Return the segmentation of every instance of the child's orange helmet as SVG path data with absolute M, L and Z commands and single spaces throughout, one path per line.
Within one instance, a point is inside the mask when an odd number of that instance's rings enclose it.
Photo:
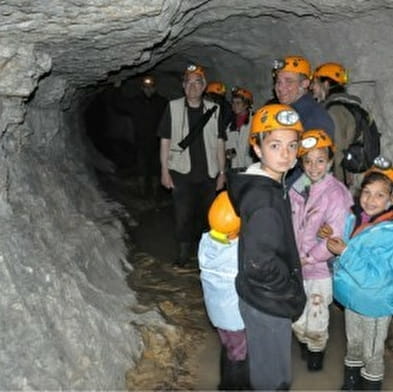
M 303 128 L 298 113 L 290 106 L 282 104 L 270 104 L 262 107 L 256 111 L 252 119 L 250 130 L 249 144 L 254 145 L 258 142 L 256 137 L 259 133 L 270 132 L 276 130 L 290 130 L 298 132 L 303 132 Z
M 237 87 L 233 87 L 235 88 L 232 88 L 232 97 L 239 97 L 246 101 L 251 105 L 253 104 L 253 94 L 248 90 L 244 88 Z
M 335 153 L 335 146 L 332 140 L 329 136 L 324 130 L 320 129 L 311 129 L 306 131 L 302 134 L 298 151 L 298 156 L 300 157 L 304 155 L 310 151 L 315 149 L 329 147 Z
M 373 172 L 378 172 L 383 174 L 387 177 L 393 182 L 393 167 L 392 162 L 388 159 L 382 156 L 380 156 L 376 158 L 375 157 L 374 164 L 365 174 L 365 176 L 372 173 Z
M 211 93 L 223 96 L 226 94 L 226 86 L 221 82 L 209 82 L 206 89 L 206 93 Z
M 341 64 L 335 63 L 326 63 L 317 67 L 314 72 L 313 77 L 314 78 L 327 77 L 335 81 L 341 85 L 344 85 L 348 83 L 348 74 L 345 68 Z
M 273 70 L 274 74 L 280 71 L 285 71 L 303 74 L 309 79 L 311 78 L 312 74 L 311 66 L 309 61 L 303 57 L 299 56 L 288 56 L 283 59 L 278 59 L 274 60 L 273 65 Z
M 228 243 L 228 241 L 237 237 L 240 229 L 240 219 L 235 212 L 228 195 L 228 191 L 223 191 L 216 197 L 211 206 L 208 213 L 208 219 L 211 230 L 210 233 L 211 237 L 221 242 Z

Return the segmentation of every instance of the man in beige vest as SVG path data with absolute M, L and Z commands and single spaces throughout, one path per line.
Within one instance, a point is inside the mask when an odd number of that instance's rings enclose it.
M 161 182 L 164 187 L 171 189 L 174 206 L 175 222 L 175 233 L 178 244 L 178 256 L 175 261 L 177 265 L 183 267 L 191 255 L 192 245 L 198 242 L 203 231 L 208 229 L 207 218 L 208 209 L 214 198 L 217 190 L 223 189 L 225 178 L 224 171 L 225 163 L 224 144 L 225 132 L 221 124 L 219 112 L 219 106 L 202 98 L 203 93 L 207 85 L 204 70 L 201 66 L 191 65 L 185 70 L 183 82 L 184 97 L 170 101 L 161 121 L 158 134 L 161 139 L 160 149 L 161 171 Z M 185 145 L 179 146 L 186 136 L 191 134 L 192 136 Z

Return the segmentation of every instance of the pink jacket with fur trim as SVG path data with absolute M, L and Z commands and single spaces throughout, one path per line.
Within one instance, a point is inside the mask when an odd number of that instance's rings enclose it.
M 312 184 L 304 173 L 292 186 L 289 192 L 292 208 L 292 216 L 297 245 L 301 260 L 307 260 L 306 264 L 302 266 L 303 279 L 323 279 L 331 276 L 327 262 L 333 255 L 326 249 L 326 241 L 318 237 L 317 233 L 320 227 L 325 223 L 329 224 L 333 230 L 333 236 L 342 237 L 345 219 L 348 214 L 353 203 L 352 195 L 342 182 L 336 179 L 332 174 L 328 174 L 318 183 Z

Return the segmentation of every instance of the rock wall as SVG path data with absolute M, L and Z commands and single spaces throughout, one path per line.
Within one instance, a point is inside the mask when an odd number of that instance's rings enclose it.
M 64 111 L 62 99 L 66 96 L 66 83 L 60 78 L 44 79 L 33 99 L 28 101 L 37 86 L 39 77 L 50 70 L 50 58 L 29 48 L 9 47 L 0 53 L 11 72 L 2 73 L 0 90 L 1 100 L 0 122 L 2 130 L 0 204 L 1 227 L 0 236 L 1 337 L 0 344 L 0 388 L 4 390 L 35 389 L 124 389 L 126 371 L 135 363 L 142 350 L 141 336 L 134 324 L 136 316 L 131 310 L 136 303 L 135 296 L 126 285 L 125 272 L 131 268 L 126 262 L 127 250 L 123 237 L 124 230 L 117 217 L 123 208 L 104 197 L 98 190 L 91 168 L 86 165 L 86 154 L 78 111 Z M 149 315 L 152 320 L 159 321 L 160 317 Z

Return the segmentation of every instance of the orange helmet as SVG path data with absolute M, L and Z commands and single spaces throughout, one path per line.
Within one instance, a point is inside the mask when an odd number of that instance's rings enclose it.
M 312 73 L 311 66 L 308 60 L 303 57 L 299 56 L 288 56 L 281 60 L 279 59 L 274 60 L 273 64 L 273 68 L 274 74 L 281 70 L 295 73 L 304 74 L 307 78 L 311 79 Z
M 374 164 L 365 174 L 365 176 L 372 173 L 373 172 L 378 172 L 383 174 L 387 177 L 393 182 L 393 166 L 391 161 L 382 156 L 380 156 L 376 158 L 375 157 Z
M 226 86 L 221 82 L 209 82 L 206 89 L 206 93 L 211 93 L 223 96 L 226 94 Z
M 199 75 L 205 79 L 205 71 L 203 67 L 199 65 L 191 64 L 189 65 L 188 65 L 184 73 L 184 76 L 185 78 L 192 74 L 196 74 Z
M 311 129 L 306 131 L 302 134 L 299 148 L 298 153 L 299 157 L 304 155 L 310 151 L 316 149 L 328 147 L 334 152 L 335 150 L 335 146 L 332 140 L 328 134 L 324 130 L 320 129 Z
M 255 145 L 257 142 L 256 137 L 258 133 L 269 132 L 276 130 L 290 130 L 298 132 L 303 132 L 303 128 L 298 114 L 294 109 L 287 105 L 281 104 L 269 104 L 271 105 L 266 105 L 257 110 L 253 116 L 250 131 L 250 136 L 249 141 L 251 145 Z
M 248 90 L 243 88 L 235 87 L 233 88 L 232 89 L 232 97 L 239 97 L 246 101 L 248 101 L 251 106 L 253 103 L 253 97 L 252 93 Z
M 228 241 L 237 237 L 240 229 L 240 218 L 236 214 L 230 201 L 227 191 L 223 191 L 216 197 L 211 206 L 208 213 L 208 219 L 211 230 L 210 233 L 211 237 L 221 242 L 228 243 Z
M 342 85 L 343 85 L 347 84 L 348 80 L 348 74 L 345 68 L 341 65 L 337 63 L 326 63 L 317 67 L 314 72 L 313 77 L 314 78 L 327 77 L 333 80 Z

